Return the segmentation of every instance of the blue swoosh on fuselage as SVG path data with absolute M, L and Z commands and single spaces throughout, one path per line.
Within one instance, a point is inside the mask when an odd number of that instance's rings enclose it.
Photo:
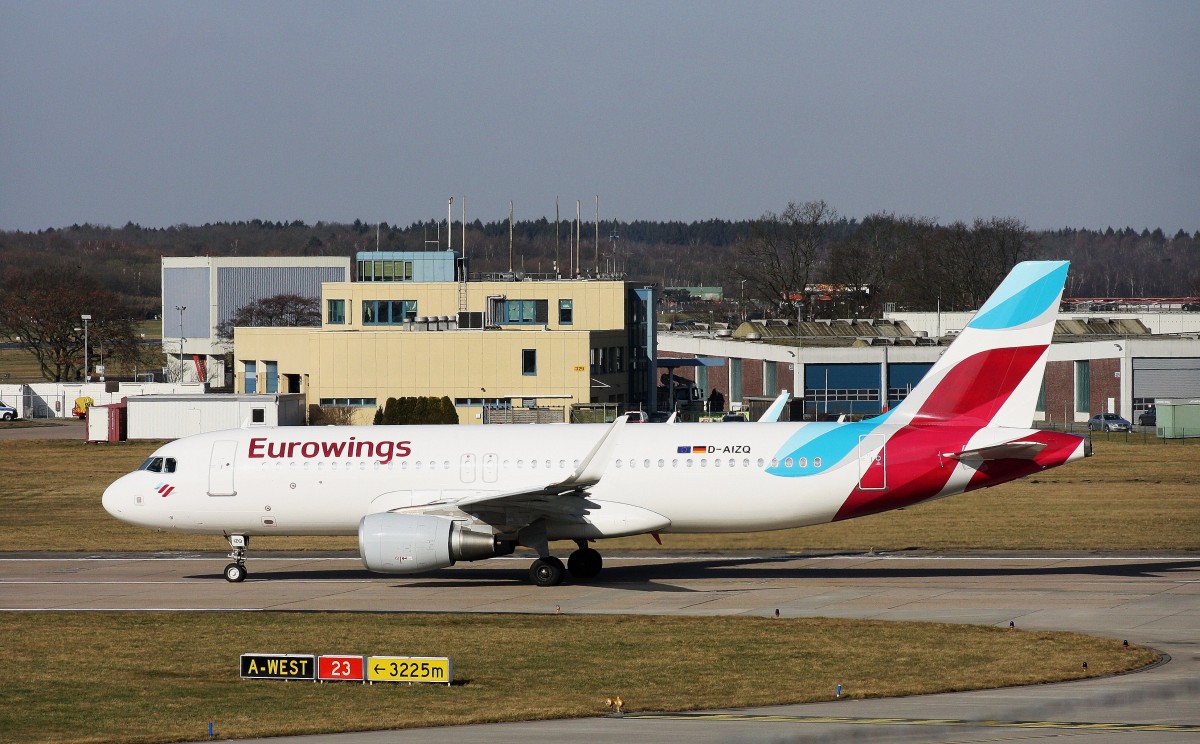
M 782 445 L 774 458 L 777 464 L 766 469 L 767 473 L 781 477 L 803 477 L 821 474 L 837 466 L 853 453 L 862 438 L 870 434 L 887 420 L 892 415 L 891 411 L 870 420 L 848 423 L 810 423 L 801 428 Z M 790 468 L 785 463 L 789 457 L 793 461 Z

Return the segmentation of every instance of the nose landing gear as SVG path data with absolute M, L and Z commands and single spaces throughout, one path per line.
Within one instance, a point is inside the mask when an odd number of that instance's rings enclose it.
M 245 564 L 246 551 L 248 544 L 248 537 L 241 535 L 227 535 L 231 550 L 229 557 L 234 561 L 226 566 L 224 570 L 224 576 L 227 581 L 233 583 L 240 583 L 247 577 L 247 571 Z

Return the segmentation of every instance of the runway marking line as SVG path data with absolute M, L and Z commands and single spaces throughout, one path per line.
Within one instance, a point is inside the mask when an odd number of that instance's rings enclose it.
M 1168 732 L 1200 732 L 1200 725 L 1045 721 L 1011 721 L 989 720 L 974 721 L 961 719 L 928 719 L 873 717 L 802 716 L 710 713 L 648 713 L 644 714 L 628 714 L 620 716 L 627 719 L 648 720 L 690 720 L 779 723 L 807 723 L 873 725 L 969 727 L 1044 729 L 1072 729 L 1106 731 Z

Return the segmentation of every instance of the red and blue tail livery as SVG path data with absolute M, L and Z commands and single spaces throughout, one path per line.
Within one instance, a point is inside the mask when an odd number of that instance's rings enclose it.
M 104 492 L 103 507 L 116 518 L 152 529 L 225 535 L 233 551 L 224 576 L 232 582 L 244 580 L 247 544 L 255 535 L 358 535 L 361 557 L 368 569 L 388 573 L 416 573 L 511 553 L 519 545 L 538 552 L 528 574 L 537 585 L 593 580 L 601 573 L 602 559 L 592 541 L 639 534 L 760 531 L 812 525 L 872 514 L 1010 481 L 1090 455 L 1084 437 L 1030 428 L 1068 268 L 1067 262 L 1028 262 L 1017 265 L 904 401 L 880 417 L 856 422 L 763 422 L 735 425 L 673 423 L 627 427 L 623 416 L 611 424 L 505 427 L 437 426 L 282 428 L 252 427 L 188 437 L 162 446 L 140 469 L 119 479 Z M 147 490 L 165 488 L 160 476 L 168 459 L 174 467 L 170 498 L 142 499 Z M 552 553 L 556 540 L 575 543 L 566 565 Z

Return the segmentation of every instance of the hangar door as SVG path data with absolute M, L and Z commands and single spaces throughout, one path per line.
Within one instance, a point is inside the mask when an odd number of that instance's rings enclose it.
M 1133 386 L 1134 410 L 1144 408 L 1139 403 L 1168 398 L 1189 398 L 1200 397 L 1200 358 L 1136 358 L 1132 359 L 1133 369 Z

